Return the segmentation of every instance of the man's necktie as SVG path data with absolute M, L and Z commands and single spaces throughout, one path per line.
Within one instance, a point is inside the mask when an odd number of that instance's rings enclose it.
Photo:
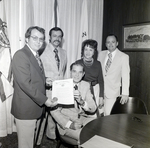
M 57 65 L 59 71 L 60 61 L 58 54 L 58 51 L 55 47 L 54 51 L 55 53 L 55 58 Z
M 108 60 L 107 60 L 105 68 L 106 72 L 107 72 L 110 67 L 110 66 L 112 62 L 112 54 L 110 52 L 108 55 Z
M 79 110 L 79 105 L 76 99 L 75 98 L 76 104 L 76 106 Z M 75 90 L 78 90 L 78 86 L 76 84 L 74 87 Z
M 41 70 L 41 72 L 43 72 L 43 68 L 42 61 L 41 60 L 38 52 L 36 52 L 36 56 L 35 56 Z
M 78 90 L 78 86 L 76 84 L 74 87 L 75 90 Z

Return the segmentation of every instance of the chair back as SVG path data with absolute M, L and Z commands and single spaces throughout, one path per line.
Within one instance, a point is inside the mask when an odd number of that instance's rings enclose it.
M 117 97 L 116 101 L 111 111 L 111 114 L 124 114 L 122 113 L 131 114 L 135 114 L 133 113 L 138 114 L 148 114 L 148 113 L 145 103 L 140 99 L 136 97 L 129 97 L 128 102 L 124 104 L 122 104 L 120 103 L 121 97 Z

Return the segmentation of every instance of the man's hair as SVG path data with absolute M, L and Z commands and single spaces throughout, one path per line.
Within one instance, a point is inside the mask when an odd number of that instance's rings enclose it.
M 73 68 L 73 66 L 79 66 L 83 67 L 83 73 L 85 71 L 84 68 L 83 64 L 80 63 L 76 61 L 77 62 L 75 62 L 70 65 L 70 72 Z
M 107 40 L 107 37 L 114 36 L 115 37 L 117 42 L 118 42 L 118 37 L 114 34 L 109 34 L 106 38 Z
M 90 48 L 94 49 L 94 53 L 93 57 L 96 61 L 97 57 L 97 52 L 98 54 L 97 49 L 98 44 L 96 40 L 90 39 L 88 39 L 82 42 L 81 54 L 81 58 L 82 57 L 84 56 L 84 50 L 85 46 L 89 46 Z
M 57 27 L 53 27 L 49 32 L 49 36 L 51 36 L 53 30 L 54 31 L 61 31 L 62 35 L 63 38 L 64 34 L 61 28 Z
M 44 35 L 44 41 L 45 39 L 45 29 L 42 28 L 37 26 L 31 26 L 33 27 L 29 27 L 26 32 L 25 34 L 25 38 L 29 38 L 31 35 L 31 31 L 34 29 L 38 30 L 38 31 Z

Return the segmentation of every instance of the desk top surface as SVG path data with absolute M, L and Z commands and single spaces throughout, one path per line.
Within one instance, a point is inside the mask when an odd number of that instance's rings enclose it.
M 82 144 L 91 138 L 95 135 L 97 135 L 116 141 L 130 146 L 133 145 L 134 145 L 135 148 L 150 148 L 150 117 L 149 115 L 137 114 L 117 114 L 113 115 L 103 117 L 100 117 L 90 122 L 86 125 L 83 128 L 80 135 L 80 144 Z

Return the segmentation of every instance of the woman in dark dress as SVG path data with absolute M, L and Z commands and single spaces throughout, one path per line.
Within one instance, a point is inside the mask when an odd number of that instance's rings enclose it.
M 104 83 L 101 64 L 98 60 L 97 62 L 97 48 L 98 44 L 96 40 L 88 39 L 89 40 L 85 40 L 82 44 L 81 59 L 75 62 L 81 63 L 84 67 L 85 71 L 85 77 L 84 75 L 83 80 L 88 81 L 90 84 L 91 82 L 92 89 L 91 89 L 93 92 L 96 104 L 97 104 L 97 107 L 101 107 L 103 105 L 104 91 Z

